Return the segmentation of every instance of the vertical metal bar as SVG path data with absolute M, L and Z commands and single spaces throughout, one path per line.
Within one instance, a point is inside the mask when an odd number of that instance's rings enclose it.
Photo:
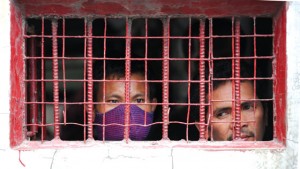
M 199 132 L 200 132 L 199 137 L 200 140 L 204 140 L 205 138 L 205 95 L 206 97 L 205 88 L 205 21 L 204 19 L 200 19 L 200 55 L 199 68 L 200 80 L 199 101 L 200 101 L 199 116 L 199 123 L 200 121 Z
M 93 139 L 93 127 L 92 123 L 93 119 L 92 120 L 93 106 L 93 69 L 92 65 L 93 65 L 92 46 L 92 20 L 88 20 L 87 26 L 88 35 L 87 48 L 87 80 L 88 78 L 87 87 L 87 92 L 88 102 L 87 107 L 88 133 L 88 139 Z
M 191 27 L 192 27 L 191 24 L 191 17 L 189 17 L 188 32 L 188 90 L 187 88 L 188 94 L 188 106 L 187 115 L 186 124 L 187 122 L 186 129 L 186 139 L 188 142 L 189 134 L 189 129 L 190 113 L 190 101 L 191 103 L 190 98 L 191 94 L 190 93 L 190 89 L 191 83 L 190 85 L 191 79 L 191 30 L 192 32 Z
M 162 73 L 163 77 L 162 92 L 163 92 L 162 97 L 162 103 L 163 101 L 162 108 L 163 121 L 162 134 L 162 139 L 166 140 L 169 139 L 168 136 L 169 115 L 168 113 L 169 105 L 168 107 L 169 99 L 169 55 L 170 41 L 169 43 L 170 37 L 169 27 L 170 23 L 170 18 L 166 18 L 168 19 L 163 20 L 163 62 L 163 68 Z
M 66 120 L 67 122 L 66 116 L 67 118 L 66 113 L 66 83 L 65 79 L 66 81 L 66 77 L 65 73 L 66 75 L 65 62 L 65 18 L 63 18 L 62 21 L 62 37 L 63 35 L 62 42 L 62 63 L 63 69 L 62 67 L 63 71 L 63 80 L 64 92 L 63 90 L 64 94 L 64 103 L 63 107 L 64 105 L 63 117 L 64 125 L 66 125 Z
M 147 101 L 149 96 L 150 99 L 151 99 L 149 95 L 148 94 L 148 89 L 149 91 L 148 86 L 149 86 L 148 83 L 149 83 L 148 80 L 148 66 L 147 62 L 148 52 L 148 47 L 147 49 L 148 45 L 148 18 L 145 18 L 145 54 L 144 58 L 145 58 L 144 62 L 145 66 L 145 82 L 147 82 L 143 84 L 145 84 L 145 100 Z M 144 112 L 144 125 L 148 124 L 147 123 L 147 115 L 145 110 Z M 150 101 L 151 103 L 151 100 L 149 100 Z
M 126 41 L 125 66 L 125 104 L 126 102 L 125 109 L 125 117 L 124 122 L 125 126 L 124 133 L 124 137 L 126 141 L 127 142 L 129 138 L 129 134 L 130 116 L 130 81 L 129 81 L 131 76 L 130 71 L 131 61 L 130 63 L 131 53 L 131 19 L 128 19 L 128 17 L 126 17 Z
M 42 30 L 41 47 L 41 55 L 42 59 L 41 60 L 41 100 L 42 104 L 41 108 L 42 116 L 42 125 L 45 125 L 46 121 L 46 116 L 45 101 L 45 94 L 46 96 L 45 89 L 45 83 L 44 81 L 45 77 L 44 73 L 45 73 L 44 53 L 44 17 L 42 17 Z M 46 132 L 46 128 L 47 127 L 43 126 L 41 132 L 41 136 L 42 142 L 46 137 L 47 133 Z
M 105 82 L 106 78 L 106 46 L 107 38 L 106 40 L 107 30 L 107 19 L 105 16 L 104 21 L 104 37 L 103 42 L 104 40 L 103 49 L 104 47 L 103 56 L 104 60 L 103 61 L 103 87 L 102 91 L 103 95 L 102 101 L 105 102 L 106 94 L 105 96 L 106 86 L 106 80 Z M 104 112 L 103 119 L 102 136 L 103 142 L 105 139 L 105 123 L 106 119 L 105 119 L 106 117 Z M 97 89 L 100 90 L 102 89 Z M 103 104 L 102 102 L 101 104 Z M 99 84 L 98 85 L 99 87 Z
M 235 31 L 234 38 L 235 42 L 234 47 L 235 51 L 234 52 L 234 76 L 234 101 L 235 105 L 234 106 L 235 110 L 234 123 L 234 139 L 240 139 L 241 121 L 241 117 L 240 106 L 241 102 L 240 97 L 240 22 L 239 18 L 236 18 L 234 27 Z
M 253 36 L 254 40 L 253 41 L 254 45 L 253 43 L 254 57 L 254 79 L 253 81 L 254 91 L 253 95 L 256 100 L 257 96 L 256 89 L 257 91 L 256 81 L 257 71 L 256 73 L 257 62 L 256 47 L 256 19 L 254 16 L 253 21 L 254 24 L 253 27 L 254 38 Z M 255 112 L 256 105 L 257 104 L 256 101 L 254 101 L 254 114 L 256 111 Z M 256 119 L 254 122 L 254 126 L 256 126 Z M 255 130 L 255 132 L 255 137 L 257 134 Z M 255 113 L 254 116 L 255 118 Z
M 37 124 L 38 106 L 36 102 L 37 102 L 37 83 L 35 80 L 37 79 L 36 60 L 37 59 L 33 59 L 36 57 L 36 43 L 35 38 L 30 38 L 30 55 L 31 59 L 29 61 L 29 75 L 31 80 L 34 80 L 30 82 L 30 103 L 31 101 L 30 108 L 30 112 L 29 116 L 30 120 L 30 125 L 31 123 L 30 130 L 32 131 L 28 132 L 32 134 L 30 134 L 35 140 L 38 128 Z
M 53 60 L 52 64 L 53 68 L 53 93 L 54 111 L 54 139 L 59 139 L 60 134 L 59 125 L 59 83 L 58 78 L 59 80 L 58 69 L 59 69 L 58 62 L 58 49 L 57 36 L 57 32 L 58 26 L 57 19 L 53 19 L 52 22 L 52 48 Z
M 212 18 L 209 18 L 209 62 L 208 60 L 209 67 L 208 84 L 208 95 L 207 93 L 209 107 L 208 108 L 208 125 L 206 129 L 208 133 L 208 129 L 209 127 L 211 128 L 208 138 L 209 136 L 212 141 L 214 140 L 213 135 L 213 131 L 214 129 L 212 125 L 212 121 L 210 117 L 213 116 L 212 102 L 211 98 L 211 94 L 213 90 L 213 82 L 212 77 L 214 76 L 213 73 L 213 38 L 213 23 Z
M 86 124 L 87 120 L 86 121 L 86 116 L 87 104 L 86 106 L 87 100 L 87 82 L 86 84 L 87 78 L 87 58 L 86 60 L 87 56 L 87 38 L 84 38 L 84 79 L 83 83 L 84 89 L 83 88 L 84 92 L 83 96 L 84 98 L 84 102 L 83 106 L 84 104 L 83 115 L 83 121 L 84 125 L 83 130 L 83 137 L 85 143 L 86 140 L 86 128 L 87 128 Z M 86 37 L 87 33 L 87 30 L 86 19 L 84 22 L 84 34 Z

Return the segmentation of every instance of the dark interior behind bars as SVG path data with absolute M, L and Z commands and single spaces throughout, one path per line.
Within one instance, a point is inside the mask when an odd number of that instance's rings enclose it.
M 266 100 L 269 111 L 268 118 L 268 127 L 266 133 L 265 140 L 273 140 L 273 71 L 272 64 L 274 60 L 273 47 L 273 25 L 271 17 L 232 17 L 208 18 L 194 16 L 190 17 L 169 17 L 169 37 L 164 37 L 164 22 L 168 17 L 154 18 L 136 17 L 128 18 L 131 22 L 131 35 L 130 60 L 144 60 L 154 77 L 153 82 L 157 89 L 157 96 L 159 105 L 154 114 L 154 122 L 159 122 L 153 125 L 147 140 L 162 140 L 162 126 L 162 98 L 163 94 L 162 85 L 164 38 L 169 41 L 169 56 L 168 63 L 169 77 L 168 106 L 170 110 L 169 115 L 168 138 L 172 140 L 188 139 L 193 140 L 199 140 L 199 131 L 190 123 L 191 93 L 190 87 L 199 84 L 200 32 L 200 21 L 205 24 L 204 30 L 205 42 L 204 49 L 205 63 L 226 60 L 232 60 L 233 52 L 234 23 L 237 18 L 241 23 L 240 33 L 240 59 L 251 63 L 257 70 L 258 81 L 264 83 L 264 95 L 262 99 Z M 72 106 L 80 106 L 80 113 L 75 119 L 76 123 L 86 124 L 83 118 L 85 111 L 82 106 L 85 99 L 82 94 L 86 80 L 86 58 L 87 54 L 86 43 L 86 22 L 92 22 L 92 53 L 94 61 L 98 59 L 125 59 L 126 53 L 126 25 L 127 19 L 122 17 L 87 18 L 34 17 L 25 19 L 26 75 L 26 88 L 27 92 L 26 105 L 26 122 L 28 131 L 33 131 L 37 134 L 28 135 L 28 139 L 35 140 L 50 140 L 54 138 L 53 91 L 53 39 L 52 24 L 53 20 L 57 21 L 57 41 L 59 92 L 59 115 L 60 137 L 64 140 L 84 140 L 86 133 L 81 125 L 73 125 L 67 131 L 63 131 L 65 113 L 67 117 Z M 47 124 L 44 128 L 42 124 Z M 44 129 L 44 135 L 41 134 Z

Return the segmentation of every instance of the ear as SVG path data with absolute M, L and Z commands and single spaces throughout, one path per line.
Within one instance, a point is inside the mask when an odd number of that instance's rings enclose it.
M 152 104 L 151 107 L 151 112 L 154 112 L 156 108 L 157 104 Z M 151 101 L 151 103 L 157 103 L 157 99 L 155 98 L 154 97 Z

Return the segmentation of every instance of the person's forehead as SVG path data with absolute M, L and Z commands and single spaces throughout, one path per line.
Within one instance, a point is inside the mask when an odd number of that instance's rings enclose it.
M 99 92 L 102 93 L 104 92 L 101 89 L 105 88 L 105 93 L 108 94 L 114 93 L 115 94 L 123 95 L 125 91 L 125 80 L 124 76 L 122 77 L 116 74 L 117 75 L 112 75 L 106 78 L 106 79 L 105 83 L 100 82 L 99 85 L 100 89 Z M 130 80 L 132 80 L 130 83 L 130 92 L 144 92 L 147 86 L 145 86 L 144 75 L 140 73 L 135 73 L 131 75 Z M 136 80 L 138 81 L 135 81 Z
M 234 83 L 233 85 L 232 81 L 226 81 L 218 86 L 217 88 L 212 91 L 212 94 L 213 98 L 227 98 L 231 99 L 233 93 L 234 87 Z M 240 91 L 242 96 L 248 96 L 252 97 L 254 94 L 254 89 L 253 82 L 248 80 L 246 81 L 241 81 L 240 84 Z
M 115 73 L 108 75 L 106 78 L 106 80 L 125 80 L 125 76 L 124 74 Z M 144 74 L 140 72 L 135 72 L 137 73 L 132 73 L 130 76 L 130 80 L 144 80 L 145 78 Z

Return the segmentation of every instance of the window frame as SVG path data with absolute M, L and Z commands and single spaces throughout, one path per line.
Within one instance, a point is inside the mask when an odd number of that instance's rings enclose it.
M 171 144 L 163 142 L 166 138 L 160 141 L 156 141 L 159 145 L 193 147 L 208 149 L 251 149 L 256 148 L 281 149 L 285 147 L 286 143 L 286 91 L 287 87 L 286 62 L 286 3 L 282 2 L 242 1 L 234 0 L 229 4 L 222 6 L 218 5 L 222 0 L 211 2 L 208 0 L 204 0 L 197 2 L 189 1 L 189 3 L 169 0 L 165 0 L 158 3 L 159 8 L 152 9 L 138 3 L 125 2 L 124 4 L 113 4 L 102 2 L 96 2 L 96 4 L 87 3 L 83 4 L 77 9 L 72 8 L 71 4 L 79 0 L 71 0 L 54 4 L 49 1 L 41 2 L 37 0 L 27 0 L 23 1 L 17 0 L 11 3 L 11 66 L 10 70 L 11 80 L 10 113 L 10 143 L 11 147 L 19 149 L 29 149 L 45 147 L 64 147 L 68 146 L 72 147 L 83 146 L 89 144 L 96 144 L 98 143 L 88 141 L 84 142 L 61 141 L 56 139 L 49 141 L 26 141 L 25 114 L 26 110 L 24 102 L 26 97 L 25 87 L 25 75 L 26 71 L 24 59 L 24 50 L 23 31 L 25 26 L 23 21 L 25 17 L 45 15 L 46 16 L 74 16 L 87 16 L 92 14 L 98 16 L 121 15 L 127 15 L 131 16 L 140 15 L 176 15 L 180 14 L 185 15 L 190 15 L 201 14 L 209 17 L 226 16 L 258 16 L 265 15 L 273 17 L 274 40 L 273 41 L 273 53 L 276 57 L 277 62 L 273 63 L 273 68 L 275 77 L 273 86 L 274 98 L 274 132 L 276 136 L 272 141 L 258 141 L 253 144 L 252 142 L 248 143 L 238 141 L 226 142 L 193 142 L 186 144 L 176 141 L 170 141 Z M 143 144 L 152 146 L 152 143 L 141 142 L 132 144 L 133 146 Z M 154 2 L 146 1 L 151 6 Z M 234 8 L 239 5 L 238 9 Z

